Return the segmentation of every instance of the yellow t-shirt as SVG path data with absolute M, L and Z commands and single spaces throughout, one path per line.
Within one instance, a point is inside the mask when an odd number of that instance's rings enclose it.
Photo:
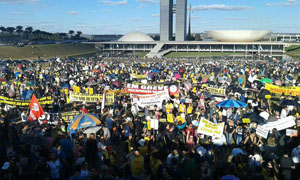
M 174 123 L 173 118 L 173 114 L 169 113 L 168 115 L 167 113 L 167 122 L 172 123 Z
M 187 113 L 190 114 L 192 113 L 193 109 L 192 105 L 191 107 L 190 105 L 187 109 Z

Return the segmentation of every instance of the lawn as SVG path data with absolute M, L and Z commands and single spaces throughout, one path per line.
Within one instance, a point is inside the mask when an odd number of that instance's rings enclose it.
M 76 56 L 84 54 L 86 54 L 95 53 L 99 51 L 92 45 L 82 44 L 53 44 L 49 45 L 30 45 L 22 47 L 10 46 L 1 46 L 0 49 L 0 59 L 6 59 L 10 58 L 15 59 L 36 59 L 39 57 L 44 59 L 48 58 L 52 58 L 56 56 L 63 57 Z
M 194 57 L 211 56 L 222 56 L 239 55 L 244 55 L 241 53 L 235 53 L 223 52 L 225 53 L 217 52 L 172 52 L 170 53 L 165 56 L 166 58 L 183 57 Z
M 300 45 L 293 45 L 291 46 L 286 48 L 285 51 L 286 49 L 286 54 L 293 57 L 298 57 L 300 54 Z
M 146 57 L 144 56 L 150 52 L 147 51 L 143 52 L 145 51 L 137 51 L 133 53 L 135 54 L 140 58 Z

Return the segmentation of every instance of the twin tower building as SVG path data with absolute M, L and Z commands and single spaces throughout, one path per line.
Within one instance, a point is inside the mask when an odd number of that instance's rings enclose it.
M 173 0 L 160 0 L 160 41 L 171 41 L 173 36 L 173 11 L 175 8 L 176 12 L 176 27 L 175 25 L 176 32 L 175 41 L 185 41 L 186 39 L 187 16 L 187 0 L 176 0 L 176 8 L 173 7 Z

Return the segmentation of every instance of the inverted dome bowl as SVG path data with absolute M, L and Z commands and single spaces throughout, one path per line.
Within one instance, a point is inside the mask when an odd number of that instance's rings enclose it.
M 215 31 L 206 31 L 209 36 L 216 40 L 224 42 L 252 42 L 260 40 L 265 36 L 271 33 L 271 31 L 267 30 L 217 30 Z

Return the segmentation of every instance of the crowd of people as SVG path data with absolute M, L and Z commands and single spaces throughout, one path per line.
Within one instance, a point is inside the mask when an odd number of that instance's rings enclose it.
M 77 59 L 58 59 L 51 61 L 32 63 L 28 61 L 21 62 L 7 61 L 2 63 L 1 96 L 16 99 L 28 99 L 27 92 L 32 92 L 38 98 L 51 96 L 53 104 L 43 105 L 44 111 L 52 114 L 76 111 L 82 114 L 93 113 L 101 122 L 99 131 L 87 134 L 80 128 L 72 135 L 68 129 L 68 124 L 60 115 L 56 124 L 45 121 L 28 121 L 29 107 L 13 106 L 2 101 L 0 123 L 0 179 L 8 180 L 21 179 L 56 179 L 85 180 L 100 179 L 107 180 L 168 179 L 172 180 L 195 179 L 249 180 L 247 179 L 286 180 L 300 178 L 300 147 L 298 135 L 287 135 L 286 130 L 271 129 L 266 138 L 258 135 L 256 131 L 258 126 L 292 116 L 296 124 L 288 129 L 300 131 L 299 98 L 291 93 L 275 94 L 265 89 L 265 84 L 259 80 L 264 78 L 272 79 L 269 83 L 284 87 L 300 87 L 300 62 L 270 61 L 182 61 L 172 62 L 163 60 L 155 62 L 125 60 Z M 176 84 L 179 90 L 160 105 L 141 107 L 132 102 L 131 95 L 123 91 L 127 83 L 145 83 L 145 79 L 147 84 Z M 107 90 L 116 91 L 114 102 L 103 107 L 102 101 L 92 102 L 70 102 L 69 92 L 88 94 L 102 94 Z M 210 136 L 199 133 L 198 128 L 203 118 L 215 124 L 225 123 L 222 136 Z M 217 104 L 228 99 L 244 102 L 248 107 L 221 107 Z M 243 116 L 252 113 L 256 119 L 262 118 L 262 121 L 243 122 Z M 225 89 L 225 93 L 214 95 L 208 91 L 208 87 Z M 154 130 L 149 124 L 152 119 L 159 120 L 159 127 Z M 266 98 L 265 95 L 272 95 L 272 99 Z M 146 78 L 134 78 L 139 75 Z

